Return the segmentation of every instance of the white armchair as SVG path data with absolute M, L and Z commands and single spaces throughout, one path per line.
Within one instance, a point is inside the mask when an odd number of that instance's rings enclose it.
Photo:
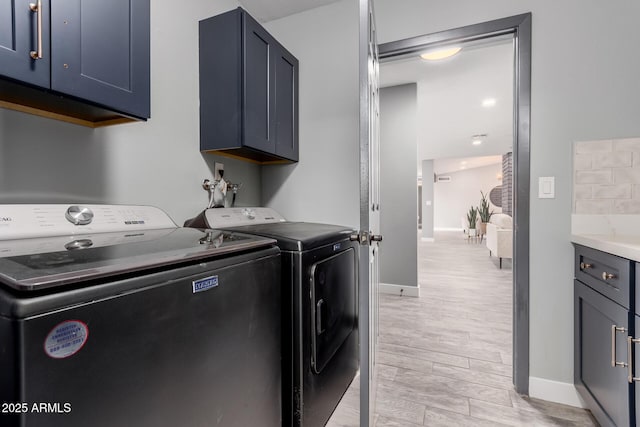
M 499 263 L 501 269 L 502 267 L 502 259 L 505 258 L 511 259 L 513 255 L 513 230 L 512 219 L 509 215 L 503 214 L 493 214 L 487 226 L 486 245 L 490 252 L 490 256 L 495 256 L 499 258 Z

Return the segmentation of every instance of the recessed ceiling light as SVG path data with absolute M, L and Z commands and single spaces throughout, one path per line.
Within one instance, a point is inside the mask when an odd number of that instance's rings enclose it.
M 492 107 L 496 105 L 496 99 L 494 98 L 487 98 L 482 101 L 482 106 L 485 107 Z
M 435 61 L 451 57 L 457 54 L 461 49 L 461 47 L 447 47 L 447 48 L 432 50 L 421 54 L 420 57 L 425 60 Z
M 472 144 L 478 146 L 476 145 L 481 145 L 483 141 L 479 139 L 474 139 L 472 142 Z

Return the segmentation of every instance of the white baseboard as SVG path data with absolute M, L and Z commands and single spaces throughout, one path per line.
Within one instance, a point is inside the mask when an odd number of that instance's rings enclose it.
M 462 232 L 463 230 L 463 228 L 455 228 L 441 227 L 437 227 L 433 229 L 435 230 L 433 231 L 458 231 Z
M 535 377 L 529 377 L 529 397 L 559 403 L 580 408 L 586 408 L 585 403 L 578 393 L 574 385 L 575 384 L 561 382 Z
M 384 283 L 379 283 L 379 292 L 385 294 L 389 294 L 401 296 L 420 297 L 420 290 L 419 286 L 405 286 L 401 285 Z

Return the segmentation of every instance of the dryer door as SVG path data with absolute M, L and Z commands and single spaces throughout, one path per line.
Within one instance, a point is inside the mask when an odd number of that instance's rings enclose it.
M 345 340 L 356 327 L 356 275 L 355 252 L 352 247 L 347 250 L 315 263 L 311 268 L 312 281 L 311 286 L 312 366 L 314 371 L 317 375 L 322 371 L 335 354 Z

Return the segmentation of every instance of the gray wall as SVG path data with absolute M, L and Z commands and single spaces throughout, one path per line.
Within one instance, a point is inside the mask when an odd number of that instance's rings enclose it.
M 214 2 L 203 0 L 190 0 L 187 8 L 183 2 L 153 2 L 151 10 L 151 103 L 152 117 L 147 123 L 134 123 L 95 130 L 12 111 L 0 109 L 0 203 L 23 202 L 92 202 L 150 204 L 165 209 L 178 224 L 199 212 L 207 202 L 207 194 L 200 186 L 203 179 L 213 177 L 213 156 L 199 154 L 198 46 L 198 20 L 238 7 L 238 1 L 223 0 Z M 244 183 L 237 200 L 238 205 L 260 205 L 260 166 L 224 158 L 227 178 Z
M 531 167 L 530 317 L 531 376 L 572 384 L 573 360 L 572 335 L 572 247 L 570 243 L 571 181 L 571 141 L 628 137 L 640 135 L 640 86 L 637 82 L 640 71 L 640 56 L 631 54 L 640 44 L 640 32 L 636 31 L 640 7 L 638 2 L 603 2 L 599 0 L 533 1 L 493 0 L 489 2 L 433 0 L 428 2 L 420 0 L 375 0 L 379 42 L 386 42 L 528 12 L 533 12 Z M 306 217 L 354 225 L 358 222 L 357 91 L 357 1 L 343 1 L 274 22 L 267 26 L 301 61 L 301 163 L 296 167 L 286 166 L 263 174 L 264 201 L 280 209 L 294 219 Z M 538 176 L 556 176 L 556 199 L 536 199 Z
M 640 136 L 640 87 L 637 83 L 640 72 L 640 56 L 632 54 L 640 43 L 640 34 L 637 30 L 637 18 L 640 14 L 640 2 L 603 2 L 599 0 L 533 1 L 494 0 L 487 2 L 434 0 L 427 2 L 420 0 L 406 0 L 400 3 L 394 0 L 375 0 L 379 42 L 386 42 L 532 11 L 533 21 L 531 144 L 530 289 L 530 376 L 569 383 L 573 381 L 572 247 L 570 243 L 571 187 L 571 166 L 572 141 Z M 556 199 L 537 199 L 538 176 L 556 176 Z
M 434 160 L 422 160 L 422 219 L 422 238 L 434 238 L 434 211 L 435 207 L 434 184 Z
M 417 195 L 416 191 L 417 179 L 417 88 L 416 83 L 380 89 L 380 172 L 381 176 L 380 189 L 380 228 L 385 241 L 380 246 L 380 282 L 405 286 L 417 286 Z
M 283 214 L 287 219 L 324 222 L 359 227 L 359 177 L 358 116 L 359 112 L 358 69 L 358 2 L 347 0 L 271 22 L 264 26 L 300 60 L 299 78 L 300 162 L 296 165 L 271 166 L 262 168 L 263 202 Z

